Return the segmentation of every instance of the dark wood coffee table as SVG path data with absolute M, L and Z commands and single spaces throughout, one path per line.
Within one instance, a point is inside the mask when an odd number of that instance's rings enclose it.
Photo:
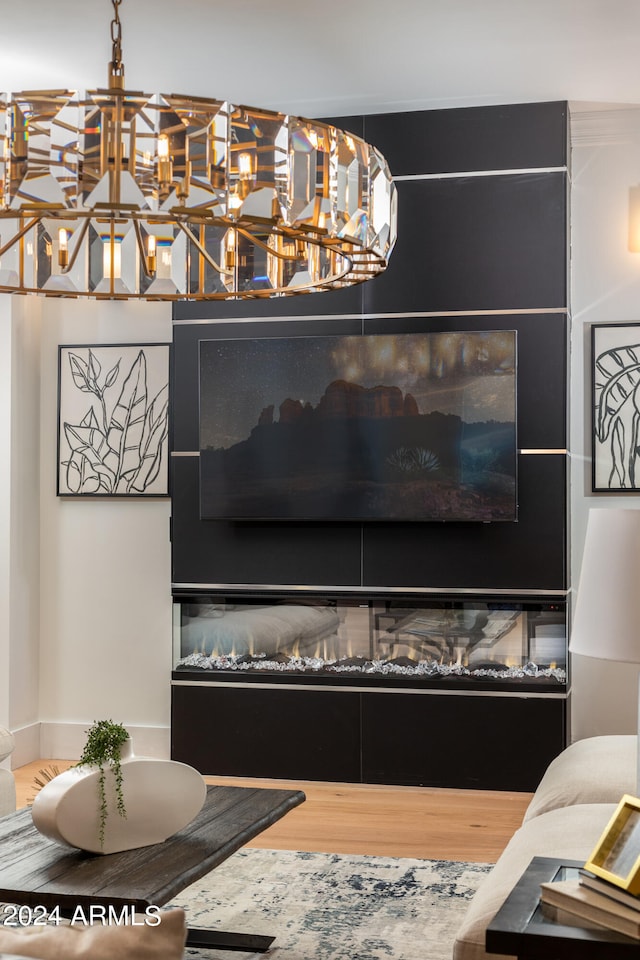
M 62 917 L 72 917 L 77 907 L 88 909 L 93 905 L 115 908 L 119 914 L 127 908 L 143 912 L 150 906 L 164 906 L 188 886 L 203 877 L 257 835 L 305 800 L 303 791 L 209 785 L 203 809 L 190 824 L 163 843 L 103 856 L 63 847 L 40 834 L 34 827 L 29 807 L 0 819 L 0 901 L 52 910 L 56 907 Z M 189 929 L 187 945 L 221 949 L 265 952 L 275 937 Z
M 485 942 L 487 952 L 515 956 L 522 960 L 597 960 L 637 960 L 640 956 L 640 941 L 605 928 L 569 926 L 558 923 L 546 916 L 540 904 L 540 883 L 557 879 L 566 879 L 577 876 L 578 870 L 585 862 L 535 856 L 487 929 Z

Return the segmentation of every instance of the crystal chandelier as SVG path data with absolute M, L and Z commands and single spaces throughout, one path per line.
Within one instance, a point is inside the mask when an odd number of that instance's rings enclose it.
M 385 270 L 396 236 L 396 191 L 384 156 L 362 140 L 329 124 L 204 98 L 142 93 L 125 89 L 119 11 L 122 0 L 112 0 L 115 15 L 111 23 L 112 56 L 107 88 L 81 92 L 53 90 L 0 95 L 0 291 L 76 297 L 204 300 L 287 295 L 347 286 L 370 278 Z

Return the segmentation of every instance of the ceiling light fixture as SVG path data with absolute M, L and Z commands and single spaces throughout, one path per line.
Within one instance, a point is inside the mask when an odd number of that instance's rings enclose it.
M 58 90 L 21 92 L 0 98 L 0 291 L 76 297 L 207 300 L 296 294 L 347 286 L 370 278 L 385 270 L 396 236 L 396 191 L 386 161 L 379 151 L 355 136 L 324 123 L 198 97 L 141 93 L 125 89 L 119 0 L 112 0 L 115 15 L 111 23 L 112 55 L 107 88 L 82 93 Z

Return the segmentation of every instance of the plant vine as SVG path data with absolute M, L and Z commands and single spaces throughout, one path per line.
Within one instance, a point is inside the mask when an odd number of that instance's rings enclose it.
M 94 721 L 94 723 L 87 732 L 87 739 L 78 764 L 97 767 L 99 771 L 98 786 L 99 808 L 99 838 L 101 847 L 104 846 L 106 822 L 108 815 L 108 801 L 106 793 L 106 766 L 110 767 L 114 777 L 114 786 L 116 798 L 116 810 L 121 817 L 126 818 L 126 809 L 123 791 L 123 775 L 121 765 L 121 747 L 130 737 L 124 726 L 110 720 Z

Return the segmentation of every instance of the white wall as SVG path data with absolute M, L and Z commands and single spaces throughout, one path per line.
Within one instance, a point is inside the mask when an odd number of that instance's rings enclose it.
M 132 733 L 136 753 L 169 756 L 171 641 L 170 549 L 169 532 L 170 504 L 169 499 L 69 499 L 56 497 L 56 468 L 58 344 L 171 342 L 171 305 L 167 303 L 55 300 L 42 302 L 40 437 L 40 683 L 39 706 L 41 724 L 40 757 L 75 758 L 84 743 L 84 731 L 93 720 L 108 718 L 125 724 Z
M 640 253 L 628 252 L 629 190 L 640 183 L 640 108 L 586 109 L 579 105 L 572 109 L 571 129 L 572 151 L 571 230 L 572 309 L 571 406 L 571 493 L 572 579 L 574 596 L 577 588 L 589 507 L 640 507 L 639 496 L 596 494 L 591 493 L 591 370 L 590 325 L 594 323 L 640 322 Z M 638 669 L 628 664 L 622 665 L 573 656 L 572 740 L 599 734 L 637 732 Z
M 0 722 L 14 730 L 28 729 L 38 722 L 39 710 L 39 672 L 38 667 L 39 633 L 39 328 L 40 304 L 36 302 L 30 310 L 25 297 L 6 297 L 0 297 L 0 457 Z
M 39 398 L 40 322 L 41 302 L 32 303 L 27 297 L 12 298 L 11 313 L 12 344 L 11 349 L 11 518 L 10 548 L 11 552 L 10 589 L 11 604 L 9 630 L 11 649 L 10 674 L 10 725 L 13 730 L 37 722 L 39 707 L 39 605 L 40 593 L 39 570 Z

